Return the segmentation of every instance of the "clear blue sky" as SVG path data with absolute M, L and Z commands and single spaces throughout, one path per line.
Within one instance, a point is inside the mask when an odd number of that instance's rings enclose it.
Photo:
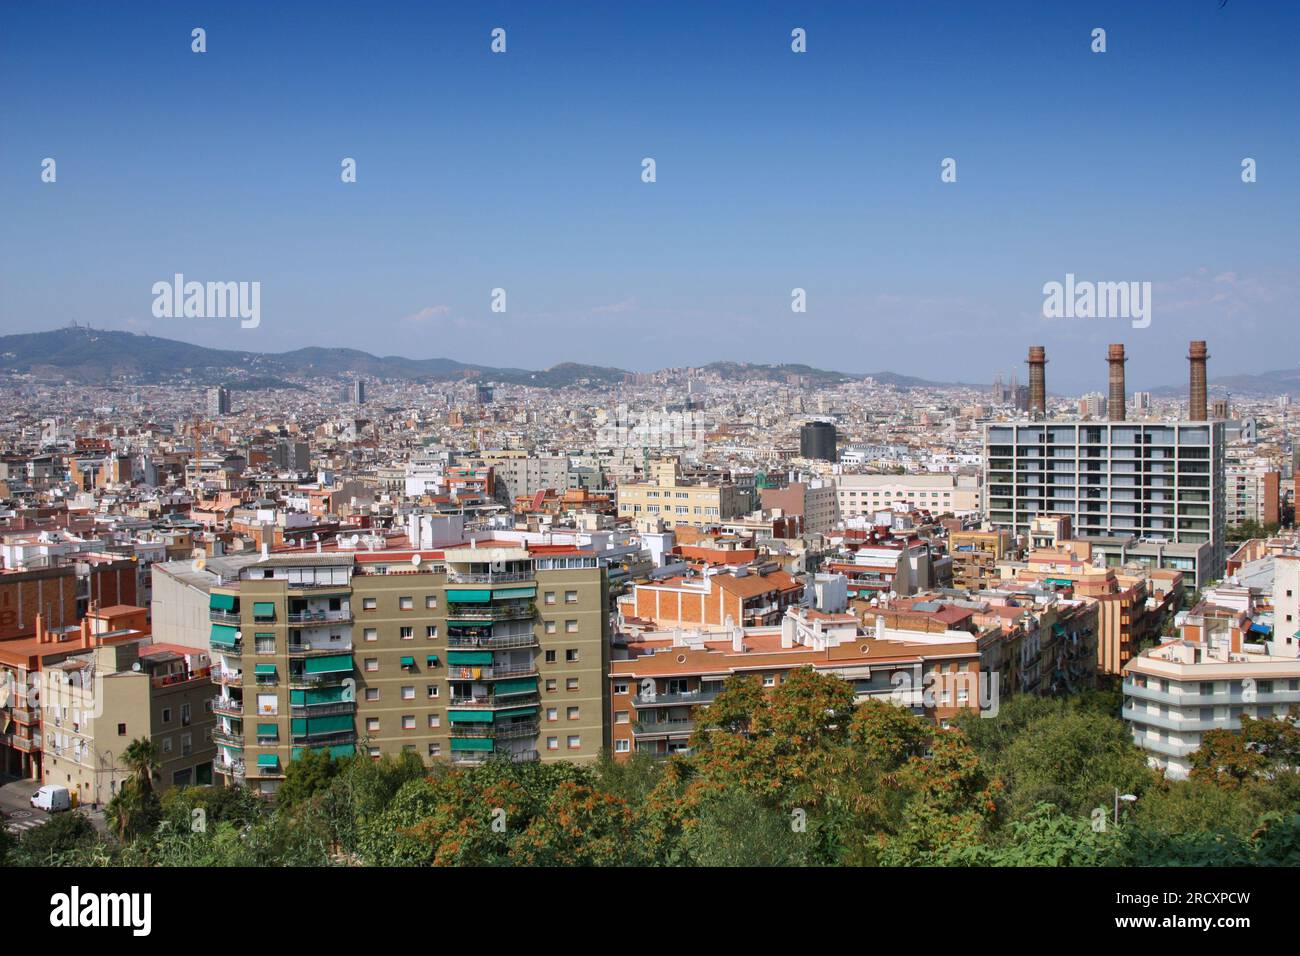
M 314 344 L 532 368 L 569 360 L 643 369 L 735 359 L 982 381 L 1021 368 L 1028 343 L 1048 345 L 1053 388 L 1104 387 L 1104 343 L 1127 342 L 1133 387 L 1182 382 L 1187 339 L 1211 340 L 1211 375 L 1291 366 L 1300 360 L 1295 302 L 1300 283 L 1297 3 L 1255 0 L 1151 2 L 593 3 L 171 3 L 9 3 L 0 8 L 0 332 L 40 330 L 75 320 L 211 344 L 274 351 Z M 154 319 L 150 286 L 178 271 L 190 279 L 261 281 L 262 327 L 252 331 L 222 319 Z M 1043 319 L 1041 286 L 1070 272 L 1082 279 L 1154 283 L 1153 325 L 1140 331 L 1119 319 Z M 341 158 L 357 159 L 359 183 L 340 183 Z M 790 313 L 790 289 L 807 289 L 808 314 Z M 489 52 L 489 30 L 508 30 L 508 53 Z M 807 29 L 809 53 L 790 52 L 790 29 Z M 1259 182 L 1240 182 L 1242 157 L 1258 160 Z M 507 289 L 508 313 L 489 311 L 491 288 Z M 939 182 L 942 158 L 957 159 L 958 183 Z M 192 27 L 207 29 L 208 53 L 190 52 Z M 40 182 L 42 158 L 58 160 L 58 183 Z M 1091 53 L 1089 32 L 1106 28 L 1108 52 Z M 658 182 L 640 182 L 644 156 L 656 158 Z

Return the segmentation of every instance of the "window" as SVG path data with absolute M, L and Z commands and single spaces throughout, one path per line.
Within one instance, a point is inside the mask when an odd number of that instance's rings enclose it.
M 416 719 L 414 715 L 402 715 L 402 730 L 412 730 L 416 729 Z
M 185 702 L 181 704 L 180 718 L 182 726 L 189 726 L 192 721 L 192 708 L 190 703 Z
M 551 619 L 544 622 L 544 630 L 546 634 L 553 634 L 557 633 L 557 623 Z
M 550 707 L 546 709 L 546 718 L 548 722 L 553 722 L 558 720 L 558 709 L 554 707 Z
M 413 610 L 413 597 L 409 596 L 401 596 L 399 599 L 399 609 L 403 611 Z
M 366 688 L 365 693 L 365 700 L 371 702 L 379 700 L 380 692 L 378 688 Z
M 117 726 L 117 732 L 118 736 L 126 736 L 127 730 L 127 725 L 124 723 L 119 723 Z
M 377 628 L 369 627 L 363 629 L 363 640 L 367 642 L 373 642 L 377 641 Z
M 769 688 L 776 686 L 776 679 L 774 675 L 767 674 L 763 676 L 762 683 L 763 687 Z
M 580 719 L 580 708 L 576 706 L 571 706 L 567 708 L 567 720 L 575 720 Z
M 377 599 L 373 597 L 363 597 L 362 607 L 363 611 L 371 611 L 376 609 L 377 605 Z
M 628 724 L 630 721 L 630 716 L 628 711 L 617 711 L 615 714 L 615 724 Z
M 566 679 L 566 690 L 571 692 L 579 690 L 579 683 L 578 678 L 574 677 Z
M 367 732 L 374 733 L 380 731 L 380 723 L 379 718 L 370 717 L 366 719 L 366 728 Z
M 257 697 L 258 713 L 264 715 L 269 715 L 273 716 L 278 714 L 278 697 L 274 694 L 259 694 Z
M 546 745 L 548 750 L 559 750 L 559 742 L 558 737 L 551 736 L 553 737 L 547 737 Z
M 572 663 L 579 661 L 579 650 L 575 648 L 566 649 L 566 662 Z
M 570 735 L 567 739 L 567 745 L 568 749 L 579 749 L 581 746 L 581 739 L 579 735 Z
M 439 689 L 436 684 L 427 685 L 427 698 L 432 699 L 439 697 Z
M 162 753 L 165 754 L 170 754 L 173 748 L 172 743 L 172 739 L 170 736 L 163 738 Z
M 376 746 L 368 747 L 368 756 L 377 760 L 381 757 L 381 749 Z
M 367 672 L 377 672 L 379 669 L 379 662 L 377 658 L 367 658 L 364 662 L 364 667 Z
M 556 651 L 552 649 L 545 650 L 545 663 L 555 663 L 557 659 Z
M 555 678 L 545 680 L 545 690 L 548 692 L 554 692 L 557 688 L 557 682 Z
M 411 700 L 415 699 L 415 690 L 414 686 L 403 686 L 401 689 L 401 699 L 406 700 Z
M 425 605 L 426 609 L 432 610 L 436 609 L 438 605 L 437 596 L 435 595 L 427 595 L 425 598 Z
M 435 713 L 427 715 L 427 726 L 431 729 L 435 729 L 440 727 L 440 715 Z
M 570 604 L 577 603 L 578 599 L 578 591 L 570 590 L 565 592 L 565 603 Z
M 630 741 L 626 739 L 620 739 L 615 741 L 615 752 L 620 753 L 625 753 L 630 752 Z
M 426 639 L 432 640 L 437 638 L 437 625 L 430 625 L 426 627 Z
M 161 721 L 164 723 L 170 723 L 172 719 L 171 712 L 171 708 L 163 708 L 162 710 Z
M 556 602 L 556 593 L 549 591 L 544 593 L 544 603 L 547 605 L 554 605 Z
M 438 757 L 441 753 L 441 744 L 438 742 L 430 742 L 428 745 L 428 756 L 433 757 Z
M 400 639 L 404 641 L 413 640 L 413 626 L 402 626 L 400 629 Z
M 576 633 L 578 629 L 578 622 L 575 620 L 566 620 L 565 625 L 566 633 Z
M 181 735 L 181 755 L 184 757 L 188 757 L 192 755 L 192 734 L 186 733 Z
M 613 691 L 615 695 L 626 695 L 629 691 L 629 685 L 627 681 L 616 681 L 614 684 Z

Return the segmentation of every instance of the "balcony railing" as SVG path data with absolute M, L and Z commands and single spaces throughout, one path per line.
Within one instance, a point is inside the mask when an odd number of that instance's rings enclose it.
M 18 750 L 26 752 L 35 752 L 40 750 L 40 745 L 39 738 L 25 737 L 14 734 L 11 739 L 13 747 Z
M 343 681 L 351 676 L 351 671 L 309 675 L 291 673 L 288 678 L 288 687 L 295 689 L 309 689 L 341 685 Z
M 245 775 L 245 764 L 243 760 L 231 761 L 224 760 L 219 757 L 213 760 L 213 768 L 215 772 L 227 775 L 231 775 L 241 777 Z
M 482 681 L 535 675 L 539 672 L 537 666 L 534 662 L 528 664 L 507 666 L 497 665 L 470 666 L 460 665 L 450 665 L 447 669 L 447 678 L 451 680 Z
M 695 722 L 691 720 L 673 720 L 671 721 L 662 721 L 655 723 L 635 722 L 632 727 L 633 737 L 640 737 L 688 735 L 694 731 Z
M 343 644 L 338 643 L 328 644 L 313 644 L 305 643 L 299 644 L 289 643 L 287 647 L 287 654 L 292 657 L 309 657 L 322 656 L 337 653 L 351 653 L 353 649 L 351 643 Z
M 666 706 L 680 704 L 708 703 L 714 700 L 719 694 L 718 690 L 702 691 L 697 690 L 684 692 L 657 694 L 651 698 L 641 695 L 633 696 L 632 701 L 633 706 L 638 708 L 647 707 Z
M 289 624 L 302 626 L 307 625 L 351 622 L 353 618 L 350 608 L 349 610 L 327 611 L 328 610 L 288 612 L 286 616 Z
M 237 659 L 242 657 L 243 649 L 242 642 L 236 642 L 232 644 L 211 643 L 210 647 L 211 653 Z
M 212 677 L 213 682 L 225 686 L 242 686 L 243 682 L 243 672 L 238 672 L 220 671 L 214 670 Z
M 292 704 L 290 710 L 292 717 L 316 717 L 355 713 L 357 706 L 356 701 L 333 702 L 314 704 Z
M 213 742 L 219 745 L 241 748 L 245 745 L 242 734 L 236 734 L 232 732 L 217 729 L 212 730 L 212 738 Z
M 314 735 L 310 734 L 291 734 L 291 741 L 294 746 L 320 747 L 341 745 L 355 743 L 356 735 L 354 731 L 348 731 Z
M 213 609 L 209 613 L 210 622 L 213 623 L 238 626 L 241 622 L 241 616 L 239 613 Z
M 484 752 L 480 751 L 466 752 L 453 752 L 451 756 L 451 763 L 461 765 L 477 765 L 485 763 L 493 759 L 508 759 L 512 762 L 520 763 L 537 761 L 539 757 L 537 750 L 528 750 L 524 751 L 502 751 Z
M 537 692 L 503 696 L 491 695 L 483 695 L 467 697 L 452 697 L 450 706 L 458 708 L 471 709 L 501 709 L 540 703 L 540 696 Z
M 496 583 L 514 583 L 534 580 L 534 571 L 522 571 L 479 573 L 450 571 L 448 575 L 449 582 L 461 584 Z
M 496 621 L 523 620 L 531 619 L 537 612 L 531 601 L 526 603 L 487 605 L 478 604 L 472 605 L 452 603 L 448 613 L 449 618 L 459 620 L 481 621 L 487 623 Z
M 215 714 L 226 716 L 243 717 L 243 702 L 232 698 L 215 697 L 212 701 L 212 709 Z
M 508 724 L 452 724 L 450 733 L 452 737 L 465 738 L 513 739 L 524 737 L 536 736 L 539 732 L 539 721 L 534 720 Z
M 523 634 L 504 635 L 494 636 L 470 636 L 449 634 L 447 638 L 447 645 L 449 649 L 463 648 L 486 649 L 501 649 L 520 648 L 538 645 L 538 639 L 535 634 Z

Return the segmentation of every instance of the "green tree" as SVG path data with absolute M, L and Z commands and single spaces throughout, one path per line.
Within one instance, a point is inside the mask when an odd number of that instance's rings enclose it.
M 141 737 L 134 740 L 123 749 L 120 758 L 124 766 L 133 773 L 141 792 L 151 792 L 154 788 L 154 777 L 159 767 L 159 755 L 157 745 L 147 738 Z
M 307 748 L 288 764 L 285 774 L 285 778 L 276 795 L 277 803 L 283 806 L 294 807 L 325 791 L 340 770 L 339 762 L 334 759 L 328 751 Z

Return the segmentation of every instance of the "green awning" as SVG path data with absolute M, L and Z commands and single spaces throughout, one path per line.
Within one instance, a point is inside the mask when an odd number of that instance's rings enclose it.
M 254 616 L 260 618 L 267 618 L 274 619 L 276 615 L 274 602 L 255 602 L 253 606 Z
M 290 691 L 290 704 L 299 706 L 326 703 L 344 702 L 346 689 L 342 686 L 335 687 L 308 689 L 295 689 Z
M 460 603 L 487 603 L 491 600 L 492 591 L 485 589 L 474 590 L 452 589 L 448 589 L 447 596 L 448 601 Z
M 307 658 L 304 665 L 305 674 L 317 674 L 341 672 L 350 672 L 353 668 L 352 658 L 350 654 L 342 654 L 340 655 L 330 655 L 314 658 Z
M 278 737 L 278 728 L 276 724 L 259 723 L 257 726 L 257 735 L 261 737 Z
M 413 656 L 404 656 L 400 658 L 400 667 L 415 667 L 415 660 Z
M 313 718 L 292 718 L 291 723 L 291 732 L 296 735 L 307 735 L 343 732 L 353 730 L 353 717 L 349 714 L 331 715 Z
M 1071 579 L 1053 578 L 1045 578 L 1045 584 L 1067 587 L 1071 587 L 1074 583 Z
M 536 587 L 524 587 L 522 588 L 513 588 L 498 590 L 493 590 L 492 595 L 494 600 L 534 598 L 536 594 Z
M 495 657 L 491 651 L 449 651 L 448 651 L 448 666 L 469 665 L 492 665 Z
M 234 611 L 237 599 L 235 595 L 212 592 L 210 595 L 210 609 L 214 610 L 229 611 Z
M 238 628 L 217 624 L 213 624 L 211 628 L 210 643 L 227 647 L 233 647 L 236 645 L 239 633 Z
M 426 656 L 426 666 L 436 666 L 439 662 L 439 658 L 437 654 L 431 654 Z
M 1059 623 L 1054 623 L 1053 628 L 1054 632 L 1059 636 L 1065 636 L 1066 634 L 1065 628 Z
M 258 767 L 277 767 L 279 764 L 279 756 L 272 754 L 263 754 L 258 756 Z
M 449 710 L 448 717 L 452 722 L 469 723 L 489 723 L 493 720 L 491 711 L 471 711 Z
M 536 692 L 537 688 L 536 677 L 503 681 L 497 683 L 495 689 L 497 696 L 517 694 Z
M 493 749 L 493 741 L 489 738 L 451 738 L 451 751 L 461 751 L 491 752 Z
M 448 619 L 447 624 L 451 627 L 490 627 L 492 623 L 482 620 Z
M 537 714 L 538 710 L 538 706 L 528 706 L 526 707 L 515 708 L 495 712 L 495 716 L 497 720 L 503 720 L 515 717 L 530 716 Z
M 326 752 L 333 758 L 337 759 L 349 757 L 355 754 L 355 746 L 351 744 L 344 744 L 327 747 L 313 748 L 297 747 L 293 748 L 291 758 L 293 761 L 299 759 L 302 753 L 307 750 L 312 750 L 318 752 Z
M 260 676 L 275 676 L 277 672 L 275 664 L 255 664 L 255 675 Z

